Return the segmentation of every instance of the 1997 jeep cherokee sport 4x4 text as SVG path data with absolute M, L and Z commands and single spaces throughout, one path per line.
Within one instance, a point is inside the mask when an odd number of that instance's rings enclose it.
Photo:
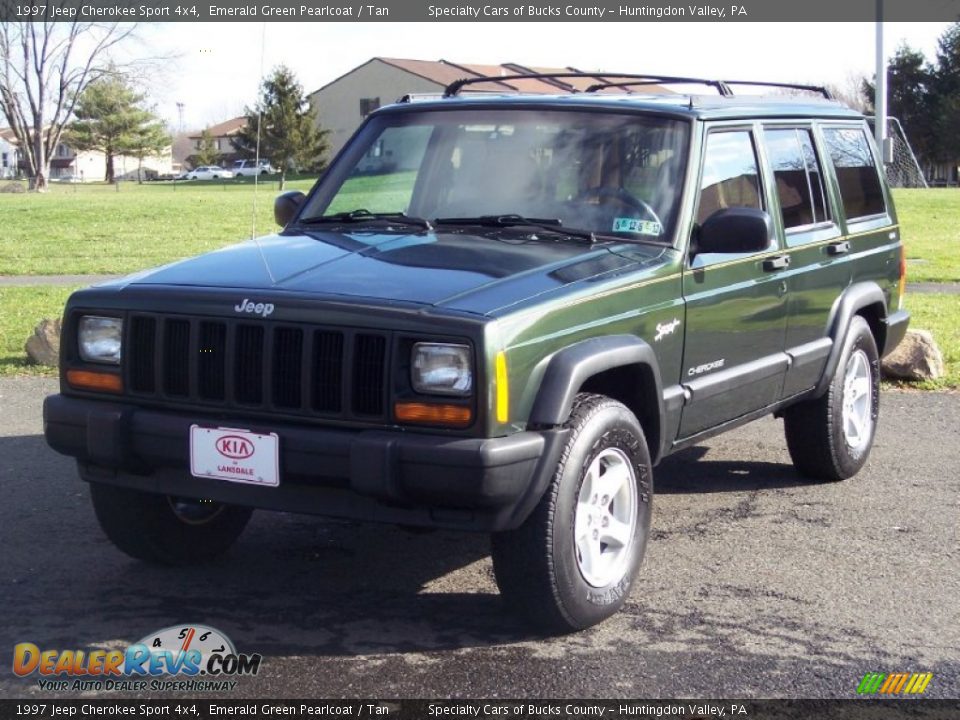
M 274 210 L 283 232 L 74 293 L 65 308 L 60 394 L 48 397 L 43 410 L 47 442 L 76 460 L 105 533 L 122 551 L 142 560 L 174 564 L 211 558 L 231 546 L 255 507 L 491 533 L 496 580 L 509 605 L 552 632 L 588 627 L 612 614 L 626 601 L 651 531 L 652 468 L 664 455 L 771 412 L 783 416 L 789 451 L 799 473 L 814 480 L 839 480 L 855 474 L 868 458 L 878 419 L 879 357 L 900 342 L 909 320 L 902 308 L 904 256 L 894 209 L 864 117 L 827 99 L 735 96 L 726 82 L 706 81 L 718 95 L 628 93 L 673 78 L 618 76 L 580 93 L 555 97 L 460 94 L 461 80 L 442 98 L 401 102 L 372 113 L 306 197 L 296 191 L 279 196 Z M 382 173 L 355 172 L 379 156 L 391 159 Z

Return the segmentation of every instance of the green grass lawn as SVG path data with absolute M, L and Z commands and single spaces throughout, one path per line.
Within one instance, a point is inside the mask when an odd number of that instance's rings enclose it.
M 960 282 L 960 189 L 954 188 L 934 189 L 898 189 L 893 192 L 902 230 L 902 237 L 906 247 L 908 263 L 908 282 Z
M 911 312 L 911 328 L 931 331 L 944 357 L 946 368 L 945 377 L 935 381 L 928 381 L 921 383 L 904 384 L 903 386 L 925 389 L 960 389 L 960 295 L 908 293 L 905 299 L 905 308 Z
M 254 188 L 251 182 L 226 181 L 143 184 L 120 183 L 119 191 L 113 186 L 101 184 L 53 185 L 49 193 L 0 194 L 0 275 L 89 274 L 122 274 L 158 265 L 250 238 L 253 225 Z M 265 235 L 278 229 L 273 220 L 273 201 L 278 191 L 276 181 L 267 181 L 257 189 L 256 234 Z M 287 183 L 287 189 L 307 190 L 312 184 L 309 179 Z

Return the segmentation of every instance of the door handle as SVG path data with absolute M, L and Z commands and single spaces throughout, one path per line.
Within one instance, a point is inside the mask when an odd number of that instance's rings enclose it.
M 839 241 L 827 245 L 827 253 L 834 256 L 848 253 L 850 249 L 850 243 L 847 241 Z
M 764 260 L 762 266 L 764 271 L 768 271 L 769 272 L 783 269 L 789 266 L 790 262 L 790 255 L 781 255 L 768 258 Z

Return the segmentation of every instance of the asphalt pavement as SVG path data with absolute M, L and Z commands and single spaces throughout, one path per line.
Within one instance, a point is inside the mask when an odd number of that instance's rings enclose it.
M 234 550 L 212 565 L 180 569 L 150 567 L 129 559 L 111 547 L 96 524 L 85 485 L 77 479 L 72 461 L 49 450 L 41 437 L 41 398 L 57 386 L 46 379 L 3 379 L 0 390 L 0 697 L 68 697 L 39 689 L 36 674 L 23 680 L 10 671 L 14 643 L 31 642 L 43 649 L 119 649 L 159 629 L 182 623 L 203 623 L 225 631 L 241 651 L 265 656 L 259 675 L 240 679 L 228 697 L 379 697 L 383 698 L 554 697 L 852 697 L 865 672 L 933 672 L 927 697 L 960 697 L 960 505 L 960 394 L 884 392 L 878 437 L 867 467 L 853 479 L 837 484 L 805 485 L 790 466 L 779 420 L 764 419 L 669 458 L 655 471 L 654 534 L 638 581 L 624 611 L 595 629 L 555 639 L 533 636 L 503 607 L 493 581 L 486 536 L 426 532 L 285 514 L 258 512 Z

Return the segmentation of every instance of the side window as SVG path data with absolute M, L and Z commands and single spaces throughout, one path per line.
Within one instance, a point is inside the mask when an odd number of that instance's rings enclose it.
M 886 209 L 882 186 L 868 141 L 862 128 L 830 128 L 823 131 L 835 170 L 845 213 L 848 220 L 884 213 Z
M 824 182 L 819 163 L 813 145 L 810 129 L 769 129 L 764 131 L 764 137 L 772 168 L 785 230 L 829 221 Z
M 751 131 L 733 131 L 711 132 L 707 139 L 697 221 L 701 223 L 717 210 L 734 207 L 748 207 L 762 209 L 760 182 L 757 161 Z

